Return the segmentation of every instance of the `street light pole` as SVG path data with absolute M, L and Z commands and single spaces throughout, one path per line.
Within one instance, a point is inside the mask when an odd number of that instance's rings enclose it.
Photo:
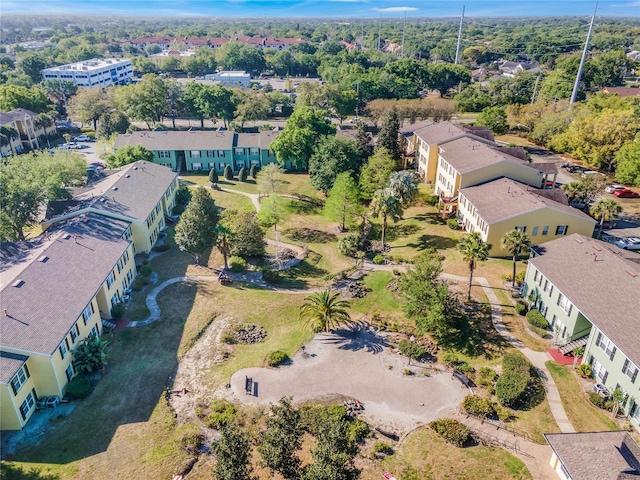
M 598 5 L 598 2 L 596 2 L 596 6 L 590 24 L 581 60 L 577 74 L 571 97 L 570 104 L 573 104 L 576 100 L 580 82 L 583 69 L 588 51 L 588 47 L 594 23 Z

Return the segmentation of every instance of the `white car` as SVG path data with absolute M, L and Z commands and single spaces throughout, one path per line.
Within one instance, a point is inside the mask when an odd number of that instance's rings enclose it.
M 88 142 L 92 141 L 91 137 L 88 136 L 83 134 L 78 136 L 73 139 L 75 143 L 76 142 Z
M 640 237 L 626 237 L 628 238 L 623 238 L 615 242 L 615 245 L 622 249 L 629 250 L 640 251 Z
M 615 191 L 624 190 L 626 187 L 623 186 L 618 184 L 614 184 L 610 185 L 605 188 L 605 192 L 613 194 Z

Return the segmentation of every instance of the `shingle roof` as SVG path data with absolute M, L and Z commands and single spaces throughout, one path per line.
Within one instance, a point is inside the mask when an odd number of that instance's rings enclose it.
M 612 431 L 608 432 L 553 434 L 544 434 L 545 438 L 570 475 L 575 480 L 618 480 L 624 478 L 636 478 L 640 473 L 640 447 L 626 431 Z
M 429 145 L 439 145 L 455 138 L 467 135 L 471 135 L 482 138 L 486 141 L 493 142 L 493 135 L 491 131 L 483 127 L 469 127 L 460 125 L 450 121 L 435 122 L 430 125 L 424 125 L 414 130 L 416 135 Z
M 547 242 L 534 248 L 535 252 L 541 254 L 530 259 L 529 263 L 535 267 L 573 303 L 585 317 L 615 343 L 618 348 L 637 365 L 640 365 L 640 315 L 636 314 L 640 311 L 640 265 L 628 259 L 628 255 L 616 246 L 577 234 Z
M 0 383 L 8 383 L 12 378 L 21 366 L 27 361 L 28 357 L 23 355 L 0 351 Z
M 228 150 L 232 148 L 236 133 L 229 131 L 142 131 L 129 134 L 123 134 L 119 135 L 114 145 L 116 149 L 125 145 L 142 145 L 151 150 Z
M 403 125 L 399 130 L 399 134 L 412 134 L 418 130 L 435 124 L 432 120 L 423 120 L 414 123 L 408 124 Z
M 14 121 L 23 121 L 27 115 L 34 118 L 38 115 L 36 113 L 23 108 L 19 108 L 13 110 L 9 112 L 0 112 L 0 124 L 4 125 L 10 123 Z
M 565 203 L 560 203 L 550 198 L 546 190 L 536 189 L 504 177 L 475 186 L 461 189 L 459 193 L 469 200 L 483 220 L 488 224 L 492 224 L 527 213 L 543 209 L 552 209 L 579 218 L 592 221 L 595 226 L 596 221 L 581 211 L 567 205 L 564 193 Z
M 83 217 L 73 218 L 52 235 L 48 247 L 29 263 L 14 279 L 10 280 L 0 293 L 2 300 L 2 308 L 7 310 L 8 318 L 2 311 L 0 325 L 0 347 L 9 347 L 21 350 L 49 354 L 54 351 L 96 293 L 130 243 L 120 237 L 130 223 L 91 213 Z M 18 287 L 14 285 L 19 281 L 25 282 Z
M 282 131 L 279 129 L 273 129 L 275 130 L 264 131 L 260 132 L 260 148 L 264 150 L 265 149 L 270 149 L 271 144 Z
M 113 178 L 109 177 L 102 183 L 95 184 L 94 191 L 100 192 L 90 205 L 94 208 L 142 220 L 146 219 L 169 187 L 176 180 L 177 174 L 166 167 L 149 162 L 139 161 L 121 168 L 117 180 L 113 183 Z M 109 187 L 102 186 L 109 182 Z

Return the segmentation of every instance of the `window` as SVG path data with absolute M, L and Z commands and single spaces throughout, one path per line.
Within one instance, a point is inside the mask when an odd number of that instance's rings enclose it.
M 202 163 L 192 163 L 192 170 L 201 170 L 202 168 Z
M 79 335 L 79 329 L 77 324 L 76 322 L 70 331 L 71 341 L 72 339 L 72 344 L 74 344 L 76 340 Z
M 548 235 L 549 227 L 550 226 L 544 226 L 542 232 L 542 236 L 544 236 Z
M 74 375 L 74 370 L 71 364 L 66 368 L 65 372 L 67 380 L 67 381 L 71 381 Z
M 20 407 L 20 412 L 23 420 L 27 420 L 26 419 L 29 413 L 33 408 L 35 404 L 35 388 L 27 396 L 23 402 Z
M 84 320 L 84 325 L 86 325 L 89 319 L 94 312 L 94 308 L 92 302 L 87 305 L 82 314 L 83 322 Z
M 544 288 L 544 292 L 551 296 L 553 292 L 553 285 L 546 279 L 545 278 Z
M 115 281 L 115 273 L 116 272 L 112 271 L 107 278 L 107 283 L 109 289 Z
M 560 293 L 558 297 L 557 305 L 561 307 L 567 314 L 567 315 L 571 315 L 572 307 L 573 306 L 571 302 L 561 293 Z
M 114 306 L 119 303 L 118 292 L 115 292 L 111 299 L 111 305 Z
M 29 371 L 25 363 L 18 371 L 11 380 L 10 384 L 14 395 L 17 395 L 22 386 L 30 376 Z
M 542 276 L 539 271 L 535 270 L 534 277 L 534 283 L 539 283 Z
M 536 236 L 538 235 L 538 231 L 539 227 L 538 226 L 534 226 L 532 229 L 532 233 L 531 234 L 532 236 Z
M 234 148 L 234 154 L 237 155 L 244 155 L 244 148 Z
M 89 335 L 90 337 L 99 335 L 99 331 L 97 323 L 92 329 Z
M 517 226 L 516 225 L 515 230 L 525 233 L 523 232 L 526 232 L 526 226 Z
M 250 155 L 259 155 L 259 149 L 257 148 L 250 148 Z
M 628 359 L 626 359 L 623 365 L 622 370 L 623 373 L 628 376 L 632 383 L 636 383 L 635 382 L 638 372 L 638 367 L 632 362 Z
M 559 337 L 564 338 L 566 334 L 567 327 L 564 323 L 560 321 L 556 315 L 553 315 L 553 317 L 551 325 L 554 332 L 557 332 Z
M 131 238 L 131 228 L 130 226 L 124 231 L 123 236 L 122 234 L 123 239 L 127 240 Z
M 610 360 L 613 360 L 617 349 L 613 343 L 601 332 L 599 332 L 596 341 L 596 345 L 604 352 L 609 356 Z
M 201 158 L 201 151 L 196 150 L 192 150 L 191 152 L 190 150 L 190 157 L 193 158 Z
M 605 384 L 608 376 L 607 370 L 592 356 L 590 363 L 592 367 L 592 371 L 596 379 L 600 380 L 600 383 Z
M 170 155 L 170 151 L 158 151 L 158 157 L 161 158 L 170 158 L 171 154 Z
M 64 341 L 59 345 L 59 352 L 62 360 L 65 356 L 67 352 L 68 351 Z
M 215 151 L 206 151 L 206 157 L 210 158 L 215 156 Z
M 220 158 L 224 158 L 225 156 L 225 151 L 223 150 L 218 150 L 218 157 Z
M 566 235 L 568 228 L 568 226 L 566 225 L 557 226 L 555 235 Z

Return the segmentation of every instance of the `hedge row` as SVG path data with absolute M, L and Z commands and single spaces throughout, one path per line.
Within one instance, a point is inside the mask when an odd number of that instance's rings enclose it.
M 505 406 L 514 406 L 519 402 L 525 393 L 531 379 L 530 374 L 531 365 L 521 354 L 513 353 L 508 353 L 503 357 L 502 368 L 502 372 L 495 386 L 495 394 L 501 404 Z
M 545 317 L 537 310 L 533 309 L 526 313 L 526 317 L 530 325 L 543 329 L 548 329 L 548 323 Z
M 465 446 L 471 439 L 471 432 L 467 427 L 456 419 L 448 418 L 445 418 L 433 421 L 429 424 L 431 428 L 447 442 L 459 447 Z

